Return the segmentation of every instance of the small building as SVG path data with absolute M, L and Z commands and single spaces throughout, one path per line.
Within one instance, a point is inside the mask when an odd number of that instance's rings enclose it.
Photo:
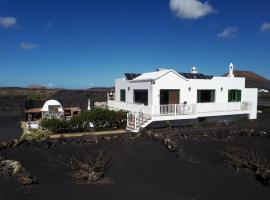
M 36 119 L 45 118 L 62 118 L 66 117 L 68 118 L 78 114 L 82 111 L 81 110 L 79 107 L 75 107 L 63 108 L 60 102 L 56 100 L 47 100 L 44 104 L 42 108 L 34 108 L 25 110 L 25 113 L 27 117 L 27 121 L 38 120 Z
M 64 115 L 64 110 L 60 102 L 56 100 L 47 100 L 43 106 L 41 110 L 42 112 L 42 118 L 54 118 L 52 117 L 58 118 L 62 118 Z
M 193 67 L 190 73 L 181 73 L 171 69 L 160 69 L 156 71 L 139 74 L 126 73 L 125 78 L 115 79 L 115 93 L 113 101 L 111 94 L 108 100 L 108 109 L 123 110 L 128 111 L 127 128 L 136 131 L 154 121 L 160 121 L 175 120 L 203 118 L 215 116 L 238 115 L 247 115 L 249 119 L 256 119 L 257 115 L 257 96 L 258 92 L 257 88 L 245 88 L 245 78 L 234 77 L 232 63 L 229 67 L 229 72 L 227 77 L 217 76 L 211 76 L 198 73 L 196 67 Z

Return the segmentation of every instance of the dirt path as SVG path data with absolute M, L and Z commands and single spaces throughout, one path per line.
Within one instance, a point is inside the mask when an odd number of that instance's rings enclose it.
M 123 129 L 119 129 L 121 130 L 113 130 L 105 131 L 91 132 L 75 133 L 56 134 L 51 135 L 50 138 L 55 139 L 62 137 L 68 138 L 72 138 L 86 136 L 92 135 L 93 136 L 110 136 L 119 135 L 123 135 L 127 133 L 129 133 Z

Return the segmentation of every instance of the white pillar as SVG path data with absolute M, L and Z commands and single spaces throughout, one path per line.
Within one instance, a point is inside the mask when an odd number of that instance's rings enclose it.
M 88 100 L 88 105 L 87 110 L 90 111 L 91 110 L 90 97 Z

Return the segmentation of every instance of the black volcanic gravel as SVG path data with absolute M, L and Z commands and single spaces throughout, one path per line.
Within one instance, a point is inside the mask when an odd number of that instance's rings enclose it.
M 53 141 L 49 149 L 46 142 L 42 145 L 31 144 L 30 146 L 23 144 L 17 147 L 4 150 L 3 153 L 6 158 L 19 160 L 23 165 L 33 176 L 37 176 L 39 184 L 28 187 L 23 187 L 19 185 L 15 178 L 8 178 L 0 177 L 0 199 L 7 200 L 13 200 L 17 199 L 24 200 L 48 199 L 53 200 L 64 199 L 68 200 L 81 199 L 157 199 L 163 200 L 168 199 L 222 199 L 226 200 L 231 199 L 266 199 L 270 194 L 270 188 L 264 186 L 254 178 L 254 174 L 244 170 L 237 173 L 234 169 L 230 168 L 220 160 L 215 151 L 228 146 L 249 147 L 254 147 L 259 145 L 263 152 L 268 156 L 270 152 L 270 139 L 266 138 L 237 136 L 232 140 L 219 140 L 205 139 L 201 140 L 183 139 L 178 139 L 178 145 L 183 151 L 187 159 L 177 158 L 175 153 L 169 151 L 162 142 L 151 139 L 145 136 L 134 139 L 128 136 L 114 137 L 109 140 L 99 140 L 99 144 L 86 144 L 78 143 L 78 140 L 69 140 L 63 141 L 61 145 Z M 111 156 L 106 175 L 113 179 L 114 183 L 106 185 L 86 185 L 76 184 L 68 175 L 68 170 L 62 165 L 55 161 L 56 160 L 67 162 L 72 155 L 81 160 L 86 155 L 101 149 L 106 152 L 110 152 Z
M 0 141 L 12 140 L 13 139 L 19 138 L 22 132 L 21 125 L 20 126 L 21 116 L 0 116 Z
M 120 137 L 100 138 L 98 144 L 86 138 L 78 139 L 67 139 L 60 141 L 49 141 L 30 144 L 24 143 L 12 148 L 6 148 L 1 152 L 5 158 L 20 161 L 26 170 L 30 172 L 32 176 L 36 176 L 38 184 L 24 187 L 19 184 L 16 177 L 6 177 L 0 176 L 0 200 L 57 200 L 61 199 L 70 200 L 78 199 L 117 200 L 149 199 L 162 200 L 166 199 L 176 200 L 180 199 L 189 200 L 214 200 L 243 199 L 247 200 L 260 199 L 268 199 L 270 195 L 270 187 L 265 186 L 255 178 L 254 172 L 242 169 L 238 172 L 227 165 L 217 152 L 232 147 L 251 149 L 259 148 L 269 160 L 270 158 L 270 112 L 258 115 L 258 120 L 251 122 L 246 121 L 224 125 L 205 127 L 192 127 L 173 129 L 164 129 L 150 130 L 152 136 L 146 134 L 136 137 L 129 135 Z M 111 155 L 109 163 L 104 174 L 115 182 L 101 185 L 91 184 L 76 184 L 69 176 L 68 169 L 57 161 L 67 163 L 73 155 L 80 160 L 84 158 L 86 154 L 90 155 L 98 150 L 103 150 Z M 169 151 L 163 142 L 153 137 L 157 133 L 162 134 L 167 138 L 169 134 L 177 144 L 177 152 Z

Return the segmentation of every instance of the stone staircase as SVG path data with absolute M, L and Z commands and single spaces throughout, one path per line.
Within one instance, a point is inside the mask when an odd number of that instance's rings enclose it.
M 126 130 L 132 132 L 139 132 L 144 128 L 150 124 L 153 120 L 151 119 L 151 115 L 144 113 L 133 113 L 131 112 L 127 114 L 127 125 Z

